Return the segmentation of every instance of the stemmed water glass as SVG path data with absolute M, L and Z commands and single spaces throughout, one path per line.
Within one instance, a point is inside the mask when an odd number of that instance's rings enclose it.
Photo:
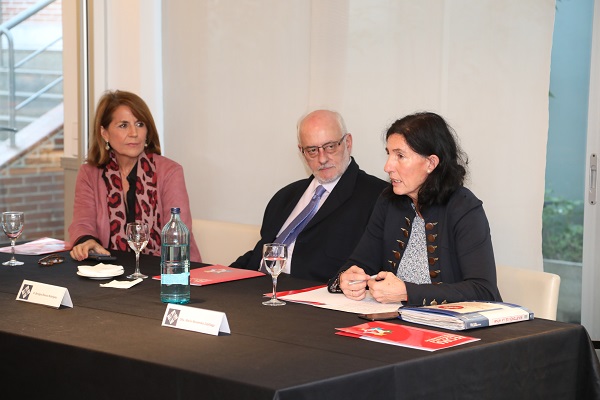
M 279 306 L 287 304 L 283 301 L 277 299 L 276 293 L 277 279 L 279 275 L 284 268 L 287 260 L 287 245 L 276 243 L 263 244 L 263 257 L 261 263 L 263 268 L 264 268 L 268 271 L 272 278 L 273 290 L 271 299 L 262 303 L 263 305 L 274 306 Z
M 132 274 L 126 277 L 130 279 L 147 278 L 147 276 L 141 273 L 139 267 L 139 255 L 141 251 L 145 248 L 148 242 L 149 238 L 149 231 L 148 224 L 144 223 L 137 222 L 133 223 L 128 223 L 126 227 L 126 231 L 127 239 L 129 245 L 136 254 L 136 263 L 135 272 Z
M 12 254 L 12 258 L 8 261 L 4 262 L 3 265 L 14 266 L 23 265 L 24 263 L 15 259 L 15 243 L 18 237 L 22 234 L 24 227 L 24 212 L 19 212 L 9 211 L 2 213 L 1 225 L 4 232 L 11 241 Z

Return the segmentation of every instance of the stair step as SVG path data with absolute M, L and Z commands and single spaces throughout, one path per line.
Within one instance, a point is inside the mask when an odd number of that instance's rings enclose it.
M 26 92 L 35 92 L 39 90 L 49 84 L 53 82 L 62 75 L 59 74 L 57 75 L 29 75 L 19 76 L 15 77 L 15 84 L 17 91 Z M 0 91 L 8 91 L 9 83 L 7 78 L 0 77 Z
M 40 116 L 63 101 L 63 97 L 58 95 L 44 95 L 39 97 L 27 104 L 26 104 L 16 111 L 16 116 L 31 117 Z M 8 118 L 5 116 L 9 115 L 8 111 L 6 107 L 2 107 L 2 114 L 0 117 Z M 21 104 L 26 98 L 17 98 L 17 104 Z M 0 104 L 6 105 L 8 103 L 0 97 Z
M 62 50 L 50 50 L 48 49 L 43 52 L 37 55 L 33 58 L 27 61 L 23 65 L 23 67 L 30 68 L 36 68 L 44 70 L 48 69 L 49 66 L 58 65 L 58 66 L 62 65 Z M 19 64 L 18 63 L 26 57 L 33 53 L 33 50 L 23 50 L 15 49 L 15 63 Z
M 62 88 L 59 93 L 53 92 L 47 92 L 41 95 L 40 98 L 46 99 L 61 100 L 62 102 L 63 97 Z M 37 92 L 22 91 L 18 91 L 15 93 L 17 100 L 21 99 L 22 100 L 27 98 Z M 8 90 L 0 90 L 0 97 L 8 97 Z M 61 87 L 60 83 L 57 87 Z
M 17 124 L 21 123 L 28 124 L 39 118 L 36 116 L 17 115 L 15 119 L 16 119 Z M 8 126 L 8 121 L 9 119 L 7 115 L 0 115 L 0 126 L 4 127 Z
M 43 75 L 51 75 L 58 76 L 62 75 L 62 70 L 58 69 L 46 69 L 24 68 L 19 68 L 14 71 L 16 75 L 22 74 Z M 4 67 L 0 67 L 0 74 L 8 74 L 8 68 L 3 66 Z

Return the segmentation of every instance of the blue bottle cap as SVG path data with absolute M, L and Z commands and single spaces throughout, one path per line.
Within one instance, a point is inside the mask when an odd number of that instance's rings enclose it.
M 171 213 L 175 214 L 179 214 L 180 212 L 180 208 L 178 207 L 172 207 L 171 209 Z

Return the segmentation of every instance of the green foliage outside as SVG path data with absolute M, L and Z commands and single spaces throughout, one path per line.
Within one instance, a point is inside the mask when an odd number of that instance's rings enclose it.
M 543 258 L 550 259 L 574 262 L 582 262 L 583 243 L 583 201 L 579 200 L 569 200 L 554 196 L 547 191 L 545 197 L 543 212 L 542 246 Z

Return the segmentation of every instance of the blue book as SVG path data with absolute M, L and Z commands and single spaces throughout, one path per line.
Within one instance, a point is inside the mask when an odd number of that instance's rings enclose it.
M 525 307 L 514 304 L 502 302 L 494 302 L 468 301 L 464 302 L 449 303 L 431 306 L 413 307 L 403 307 L 399 308 L 399 313 L 402 320 L 409 322 L 453 330 L 464 330 L 491 326 L 534 319 L 534 313 Z

